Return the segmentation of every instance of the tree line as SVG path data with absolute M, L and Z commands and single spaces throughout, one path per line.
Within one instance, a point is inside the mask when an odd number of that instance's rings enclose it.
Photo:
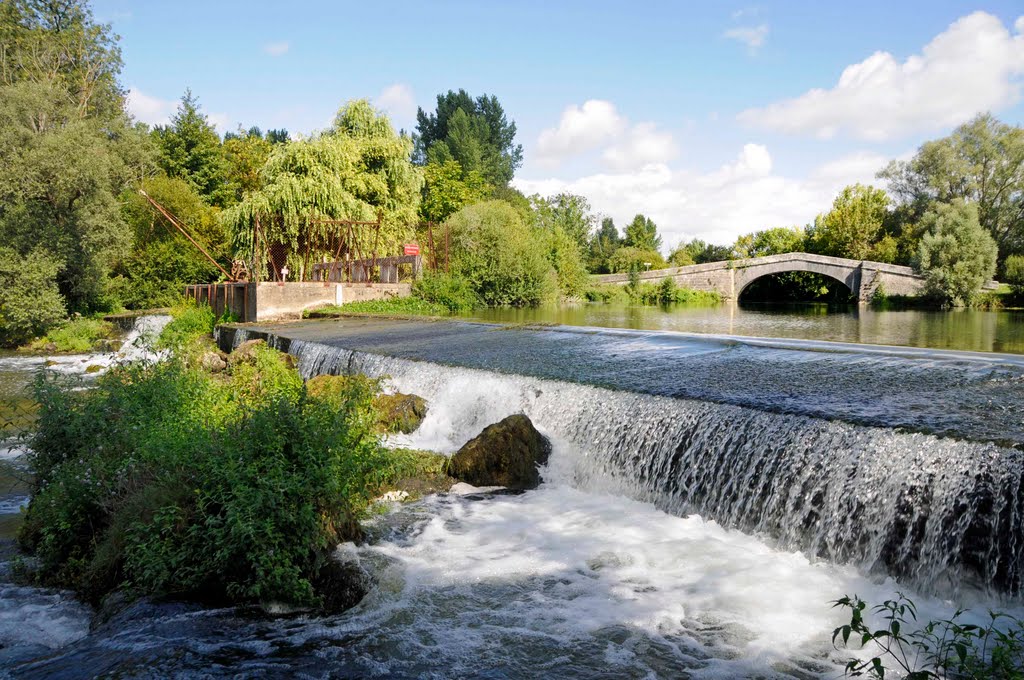
M 151 210 L 140 189 L 177 215 L 220 266 L 228 268 L 235 257 L 256 262 L 253 226 L 260 225 L 264 239 L 294 247 L 315 239 L 324 219 L 382 220 L 376 248 L 381 253 L 397 252 L 403 242 L 426 241 L 425 224 L 440 225 L 451 234 L 451 275 L 459 280 L 434 287 L 464 291 L 479 304 L 531 304 L 559 297 L 582 297 L 590 274 L 635 271 L 796 250 L 915 266 L 928 275 L 931 292 L 944 303 L 972 303 L 982 280 L 995 275 L 1024 286 L 1024 132 L 982 114 L 944 138 L 924 144 L 911 160 L 893 163 L 879 174 L 890 191 L 860 185 L 844 188 L 830 209 L 806 226 L 768 229 L 745 235 L 729 246 L 691 240 L 672 248 L 666 257 L 657 224 L 640 213 L 620 231 L 611 218 L 596 214 L 584 197 L 570 194 L 524 196 L 511 183 L 524 157 L 515 126 L 496 97 L 452 90 L 438 95 L 433 110 L 419 109 L 414 132 L 399 131 L 365 99 L 347 102 L 327 129 L 297 138 L 286 131 L 241 127 L 220 137 L 191 90 L 185 92 L 169 124 L 150 127 L 131 119 L 119 77 L 123 65 L 118 40 L 109 25 L 96 22 L 85 0 L 9 0 L 0 4 L 0 326 L 4 344 L 15 345 L 41 334 L 70 315 L 165 306 L 176 300 L 184 283 L 218 280 L 220 271 Z

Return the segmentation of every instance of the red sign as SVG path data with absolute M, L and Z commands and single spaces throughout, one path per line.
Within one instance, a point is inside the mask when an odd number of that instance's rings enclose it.
M 419 245 L 415 244 L 404 244 L 404 255 L 409 256 L 420 255 L 420 249 Z

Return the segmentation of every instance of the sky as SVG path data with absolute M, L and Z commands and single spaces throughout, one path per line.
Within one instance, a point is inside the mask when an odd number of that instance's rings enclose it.
M 726 245 L 741 234 L 769 227 L 807 224 L 828 208 L 841 187 L 856 182 L 881 184 L 874 175 L 892 159 L 908 159 L 923 142 L 946 134 L 985 110 L 1012 125 L 1024 120 L 1024 4 L 1018 0 L 983 4 L 938 0 L 907 2 L 605 2 L 600 0 L 377 2 L 93 0 L 94 14 L 120 34 L 129 109 L 137 119 L 150 124 L 166 123 L 185 89 L 190 88 L 220 132 L 253 125 L 304 134 L 326 127 L 346 100 L 369 97 L 399 128 L 414 131 L 417 106 L 433 111 L 437 94 L 453 88 L 496 95 L 517 127 L 525 158 L 513 184 L 526 194 L 568 191 L 586 196 L 596 213 L 612 217 L 621 229 L 639 211 L 655 220 L 667 248 L 692 237 Z

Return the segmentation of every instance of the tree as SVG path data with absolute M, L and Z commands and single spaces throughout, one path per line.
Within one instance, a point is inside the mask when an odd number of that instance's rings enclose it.
M 535 217 L 536 226 L 547 230 L 560 229 L 575 242 L 580 252 L 586 249 L 595 220 L 589 202 L 582 196 L 569 193 L 560 193 L 547 199 L 536 195 L 530 198 Z
M 423 198 L 420 207 L 420 214 L 425 221 L 442 222 L 464 206 L 484 200 L 492 189 L 477 171 L 464 173 L 458 162 L 454 160 L 449 160 L 443 163 L 428 163 L 424 168 L 424 180 Z
M 576 240 L 563 229 L 560 225 L 556 225 L 553 229 L 541 232 L 547 243 L 548 259 L 556 274 L 559 292 L 561 296 L 575 298 L 582 297 L 588 283 L 588 273 L 583 258 L 582 252 Z
M 588 270 L 594 273 L 611 273 L 609 262 L 611 258 L 621 245 L 621 238 L 612 218 L 606 217 L 601 220 L 601 225 L 591 238 L 588 250 Z
M 657 225 L 650 219 L 641 214 L 637 214 L 631 222 L 626 226 L 625 231 L 624 246 L 641 250 L 649 250 L 656 251 L 660 249 L 661 245 L 661 238 L 657 234 Z
M 844 188 L 834 201 L 831 211 L 817 217 L 807 237 L 807 245 L 813 252 L 825 255 L 861 260 L 891 262 L 895 259 L 897 246 L 895 239 L 883 231 L 890 199 L 884 191 L 870 186 L 857 184 Z
M 258 189 L 261 185 L 260 173 L 268 158 L 273 147 L 272 142 L 264 138 L 259 128 L 254 127 L 245 132 L 240 126 L 238 132 L 226 134 L 223 146 L 223 152 L 225 160 L 225 175 L 226 187 L 232 194 L 232 203 L 242 200 L 245 193 Z
M 448 159 L 457 161 L 465 173 L 476 171 L 493 187 L 506 187 L 522 163 L 522 146 L 515 144 L 516 124 L 508 121 L 503 109 L 495 96 L 485 94 L 474 99 L 463 89 L 438 95 L 436 111 L 428 115 L 421 107 L 417 113 L 417 132 L 415 136 L 415 161 L 422 166 L 430 162 L 443 165 Z
M 474 291 L 484 304 L 521 306 L 538 304 L 554 297 L 557 291 L 557 276 L 549 260 L 549 250 L 511 205 L 503 201 L 492 200 L 468 206 L 451 216 L 445 224 L 451 235 L 451 272 L 469 281 Z
M 116 196 L 130 183 L 153 171 L 151 148 L 141 130 L 131 125 L 123 110 L 123 96 L 115 81 L 121 65 L 115 37 L 108 26 L 95 24 L 85 4 L 68 0 L 49 2 L 0 2 L 0 130 L 0 242 L 26 258 L 40 246 L 58 263 L 57 284 L 69 310 L 82 312 L 108 308 L 115 302 L 108 295 L 107 276 L 111 266 L 127 251 L 132 237 L 119 212 Z
M 678 247 L 688 253 L 693 263 L 699 264 L 711 262 L 718 262 L 732 259 L 732 248 L 727 246 L 723 246 L 711 244 L 699 239 L 693 239 L 693 240 Z M 677 259 L 682 258 L 681 254 Z
M 282 245 L 298 259 L 288 263 L 289 268 L 299 275 L 306 260 L 302 255 L 319 258 L 335 253 L 309 251 L 329 233 L 336 233 L 337 227 L 317 223 L 323 219 L 373 221 L 381 214 L 383 226 L 377 236 L 362 231 L 358 246 L 366 254 L 374 247 L 381 253 L 396 252 L 401 244 L 414 236 L 423 178 L 420 170 L 410 163 L 411 139 L 395 133 L 386 115 L 377 111 L 365 100 L 355 100 L 341 108 L 331 129 L 313 137 L 275 146 L 262 172 L 263 187 L 244 196 L 244 201 L 222 212 L 222 220 L 238 253 L 251 261 L 262 261 L 261 246 L 253 237 L 255 224 L 259 224 L 266 243 Z
M 776 227 L 755 232 L 751 234 L 740 236 L 733 247 L 733 252 L 736 258 L 758 257 L 796 252 L 801 252 L 805 250 L 806 233 L 802 227 Z
M 234 193 L 227 184 L 227 164 L 219 137 L 207 116 L 199 110 L 198 99 L 187 89 L 169 126 L 157 126 L 153 131 L 160 151 L 159 164 L 168 176 L 181 178 L 187 182 L 212 205 L 224 206 L 233 203 Z
M 40 249 L 34 250 L 25 257 L 9 247 L 0 247 L 0 347 L 16 347 L 44 333 L 63 318 L 66 312 L 56 281 L 61 262 Z
M 907 208 L 907 221 L 913 223 L 932 207 L 933 202 L 949 203 L 957 199 L 977 204 L 980 225 L 997 241 L 1001 258 L 1016 253 L 1024 253 L 1024 129 L 999 122 L 989 114 L 983 114 L 957 128 L 949 137 L 924 143 L 910 161 L 893 161 L 878 176 L 887 180 L 899 204 Z
M 1005 260 L 1004 265 L 1004 279 L 1013 289 L 1014 295 L 1019 296 L 1024 295 L 1024 255 L 1012 255 Z
M 655 270 L 665 268 L 666 262 L 658 251 L 625 246 L 618 249 L 609 260 L 609 268 L 612 273 L 627 273 L 637 271 Z
M 921 240 L 915 268 L 926 277 L 926 294 L 945 304 L 956 306 L 971 305 L 984 285 L 996 272 L 997 244 L 980 224 L 977 206 L 958 199 L 950 203 L 938 203 L 921 218 L 925 233 Z

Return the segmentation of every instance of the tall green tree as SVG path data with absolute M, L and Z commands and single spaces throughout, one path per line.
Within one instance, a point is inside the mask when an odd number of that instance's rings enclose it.
M 957 199 L 950 203 L 938 203 L 922 217 L 921 222 L 926 231 L 922 237 L 915 266 L 925 277 L 927 294 L 946 304 L 957 306 L 970 305 L 975 301 L 983 286 L 996 272 L 997 246 L 994 240 L 980 224 L 977 206 Z
M 901 206 L 907 207 L 907 223 L 914 223 L 937 202 L 949 203 L 957 199 L 976 204 L 980 223 L 996 241 L 1002 259 L 1011 254 L 1024 252 L 1024 130 L 1020 126 L 1002 123 L 989 114 L 982 114 L 958 128 L 948 137 L 924 143 L 910 161 L 894 161 L 878 175 L 889 182 L 891 191 Z
M 199 107 L 198 99 L 187 89 L 169 126 L 156 126 L 153 133 L 160 151 L 159 164 L 168 176 L 183 179 L 210 203 L 222 207 L 232 203 L 236 193 L 228 185 L 228 167 L 219 135 Z
M 817 217 L 808 235 L 807 244 L 813 252 L 825 255 L 861 260 L 892 262 L 896 259 L 897 245 L 895 238 L 885 232 L 884 227 L 890 201 L 885 191 L 871 186 L 857 184 L 844 188 L 834 201 L 831 211 Z
M 363 230 L 357 238 L 361 251 L 368 254 L 374 246 L 380 254 L 395 253 L 402 243 L 414 237 L 423 180 L 421 170 L 410 163 L 412 143 L 407 136 L 396 134 L 385 114 L 377 111 L 364 99 L 348 103 L 340 110 L 331 128 L 316 136 L 275 146 L 262 172 L 262 187 L 245 195 L 244 201 L 222 212 L 222 219 L 238 252 L 251 261 L 261 261 L 261 244 L 253 240 L 254 226 L 258 223 L 268 244 L 281 244 L 298 259 L 287 264 L 293 272 L 300 273 L 308 248 L 338 228 L 318 223 L 325 219 L 374 220 L 381 214 L 382 226 L 379 235 Z M 317 252 L 317 258 L 330 254 Z
M 756 257 L 805 251 L 806 231 L 801 227 L 777 227 L 759 231 L 739 237 L 733 247 L 733 252 L 736 258 Z
M 128 251 L 132 235 L 120 214 L 117 197 L 124 188 L 152 171 L 152 150 L 142 130 L 132 126 L 123 109 L 123 95 L 116 81 L 121 65 L 117 39 L 109 26 L 96 23 L 85 3 L 73 1 L 32 2 L 11 0 L 0 4 L 0 193 L 0 242 L 25 257 L 40 247 L 57 263 L 56 282 L 70 312 L 103 309 L 113 304 L 106 284 L 110 268 Z
M 425 221 L 442 222 L 463 207 L 484 200 L 490 193 L 491 187 L 477 170 L 464 173 L 458 162 L 454 160 L 449 160 L 443 163 L 428 163 L 424 168 L 424 184 L 423 197 L 420 206 L 420 215 Z
M 595 221 L 589 202 L 582 196 L 565 192 L 546 198 L 536 195 L 530 198 L 535 217 L 536 226 L 547 230 L 560 229 L 575 242 L 581 252 L 587 247 Z
M 483 94 L 474 99 L 464 89 L 437 95 L 437 109 L 428 115 L 421 107 L 417 113 L 417 130 L 414 136 L 415 143 L 414 158 L 418 164 L 425 165 L 430 162 L 442 165 L 449 160 L 456 160 L 465 173 L 478 172 L 488 183 L 497 188 L 506 186 L 522 163 L 522 145 L 515 144 L 516 124 L 508 119 L 496 96 Z
M 611 273 L 610 266 L 610 259 L 621 246 L 622 239 L 611 217 L 606 217 L 601 220 L 601 227 L 592 235 L 588 248 L 588 269 L 593 273 Z
M 227 134 L 223 143 L 223 151 L 225 162 L 225 177 L 226 187 L 232 192 L 232 202 L 240 201 L 246 192 L 254 191 L 261 186 L 260 172 L 268 159 L 274 143 L 265 137 L 257 126 L 246 130 L 239 127 L 237 132 Z
M 641 250 L 659 250 L 661 246 L 661 238 L 657 233 L 657 227 L 653 220 L 641 214 L 637 214 L 630 223 L 626 226 L 625 231 L 624 246 Z

